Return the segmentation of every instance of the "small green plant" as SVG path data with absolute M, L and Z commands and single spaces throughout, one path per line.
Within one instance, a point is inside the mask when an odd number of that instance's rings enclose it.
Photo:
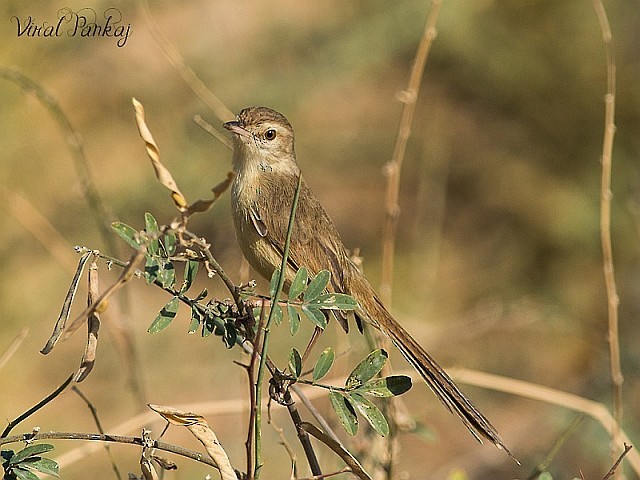
M 54 449 L 52 444 L 38 444 L 28 445 L 18 452 L 11 450 L 2 450 L 1 454 L 5 480 L 37 480 L 40 478 L 33 472 L 38 472 L 57 477 L 59 469 L 58 464 L 53 460 L 41 455 Z
M 155 283 L 173 295 L 171 299 L 164 305 L 148 329 L 149 333 L 157 333 L 167 328 L 175 319 L 181 301 L 190 307 L 191 317 L 187 333 L 194 333 L 200 329 L 204 337 L 214 334 L 220 336 L 228 349 L 255 337 L 257 320 L 263 315 L 263 305 L 269 303 L 265 315 L 271 315 L 276 326 L 288 317 L 290 335 L 297 335 L 302 317 L 321 330 L 326 328 L 330 311 L 348 312 L 357 309 L 357 303 L 350 295 L 327 292 L 331 273 L 324 269 L 312 277 L 304 266 L 298 270 L 284 299 L 277 298 L 280 269 L 274 272 L 270 282 L 268 298 L 256 294 L 253 288 L 241 288 L 240 305 L 214 299 L 206 300 L 208 293 L 206 288 L 193 298 L 186 296 L 205 257 L 190 250 L 178 254 L 176 232 L 162 231 L 154 217 L 149 212 L 145 216 L 145 229 L 140 231 L 121 223 L 114 223 L 113 228 L 127 244 L 137 249 L 146 244 L 144 269 L 142 273 L 148 284 Z M 411 388 L 411 378 L 403 375 L 378 377 L 389 355 L 382 349 L 374 350 L 352 370 L 343 387 L 327 385 L 318 382 L 329 372 L 335 358 L 334 350 L 329 346 L 317 358 L 309 381 L 303 373 L 302 355 L 294 347 L 289 357 L 288 375 L 280 374 L 275 377 L 293 383 L 301 383 L 327 389 L 330 402 L 346 432 L 354 436 L 358 430 L 358 412 L 375 431 L 382 436 L 389 435 L 389 425 L 382 412 L 368 397 L 385 398 L 400 395 Z M 184 262 L 182 281 L 179 283 L 174 262 Z M 252 308 L 246 306 L 257 302 L 261 302 Z

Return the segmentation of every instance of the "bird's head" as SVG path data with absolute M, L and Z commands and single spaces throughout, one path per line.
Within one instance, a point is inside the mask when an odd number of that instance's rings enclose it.
M 263 171 L 278 171 L 295 174 L 299 173 L 295 158 L 293 129 L 287 119 L 281 114 L 267 107 L 249 107 L 242 110 L 237 116 L 236 120 L 224 123 L 224 127 L 233 133 L 234 147 L 234 168 L 237 172 L 257 168 Z

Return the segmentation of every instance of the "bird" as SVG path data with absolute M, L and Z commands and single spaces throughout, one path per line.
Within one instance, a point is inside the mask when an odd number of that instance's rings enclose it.
M 224 123 L 223 127 L 231 132 L 233 140 L 232 160 L 234 175 L 231 188 L 231 210 L 237 238 L 244 256 L 252 267 L 266 279 L 270 279 L 274 271 L 281 266 L 293 200 L 301 173 L 295 154 L 293 128 L 285 116 L 269 107 L 258 106 L 242 109 L 234 120 Z M 444 405 L 457 416 L 480 443 L 484 437 L 515 459 L 490 421 L 481 413 L 433 358 L 388 311 L 358 266 L 352 261 L 335 225 L 302 177 L 300 184 L 299 198 L 292 230 L 284 285 L 290 285 L 299 269 L 304 266 L 313 276 L 323 269 L 331 273 L 327 291 L 351 295 L 359 304 L 354 314 L 359 326 L 364 322 L 379 330 L 388 338 Z M 346 317 L 338 313 L 337 318 L 347 332 L 348 326 Z

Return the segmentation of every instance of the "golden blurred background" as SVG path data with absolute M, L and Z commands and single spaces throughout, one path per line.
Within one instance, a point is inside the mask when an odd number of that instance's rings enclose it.
M 444 1 L 420 91 L 401 179 L 401 210 L 393 295 L 393 313 L 443 365 L 461 366 L 542 384 L 611 405 L 612 392 L 607 339 L 607 318 L 599 230 L 599 200 L 606 75 L 605 49 L 596 13 L 590 1 Z M 267 105 L 285 114 L 296 130 L 298 160 L 308 182 L 337 225 L 348 248 L 359 247 L 367 275 L 375 286 L 379 283 L 386 164 L 391 158 L 402 106 L 397 97 L 404 88 L 428 12 L 429 2 L 375 0 L 304 2 L 292 0 L 252 1 L 153 1 L 149 7 L 157 27 L 205 85 L 235 112 L 248 105 Z M 46 90 L 59 104 L 82 141 L 93 183 L 112 219 L 143 229 L 144 211 L 166 224 L 177 214 L 165 189 L 156 181 L 134 122 L 131 97 L 141 100 L 164 162 L 189 200 L 205 198 L 230 169 L 230 151 L 191 120 L 198 113 L 219 129 L 221 122 L 189 86 L 155 40 L 139 5 L 122 1 L 68 0 L 62 3 L 4 0 L 0 6 L 0 67 L 16 69 Z M 26 326 L 27 338 L 1 371 L 0 415 L 11 420 L 52 391 L 78 366 L 84 342 L 81 332 L 46 357 L 38 354 L 51 332 L 75 268 L 74 244 L 86 246 L 125 259 L 131 254 L 119 239 L 117 251 L 109 251 L 85 195 L 67 133 L 33 91 L 0 77 L 0 180 L 3 232 L 0 247 L 1 353 Z M 154 336 L 145 331 L 168 296 L 139 282 L 128 286 L 104 315 L 96 368 L 80 388 L 94 402 L 106 430 L 145 410 L 145 402 L 172 405 L 248 398 L 245 373 L 231 361 L 247 361 L 235 350 L 227 351 L 218 339 L 187 335 L 188 314 L 182 310 L 170 328 Z M 422 384 L 403 397 L 409 411 L 430 434 L 403 433 L 396 478 L 441 479 L 460 469 L 470 478 L 525 478 L 578 414 L 556 406 L 480 388 L 464 388 L 495 425 L 524 466 L 518 467 L 492 446 L 479 447 L 453 416 L 447 414 Z M 613 164 L 613 247 L 620 306 L 620 334 L 624 383 L 624 428 L 631 438 L 640 438 L 639 264 L 640 200 L 640 12 L 636 1 L 607 2 L 617 66 L 616 131 Z M 612 464 L 608 436 L 596 422 L 585 418 L 548 467 L 554 478 L 602 478 Z M 112 7 L 132 29 L 123 48 L 115 38 L 17 36 L 17 20 L 52 25 L 64 6 L 75 12 L 91 7 L 99 16 Z M 193 218 L 189 228 L 212 241 L 212 252 L 236 281 L 241 264 L 225 194 L 208 213 Z M 88 410 L 78 396 L 68 391 L 13 432 L 27 432 L 37 425 L 44 431 L 96 431 Z M 243 468 L 247 413 L 208 418 L 236 467 Z M 62 469 L 62 478 L 115 478 L 102 450 Z M 347 373 L 367 351 L 357 332 L 348 339 L 332 325 L 323 341 L 349 353 L 335 373 Z M 288 458 L 275 433 L 266 426 L 266 478 L 288 478 Z M 273 357 L 285 366 L 289 346 L 305 342 L 281 329 L 275 335 Z M 208 469 L 181 459 L 179 471 L 164 478 L 204 478 Z M 138 470 L 135 448 L 114 446 L 122 471 Z M 221 297 L 229 296 L 218 279 L 201 279 L 198 285 Z M 175 428 L 165 440 L 197 448 L 196 442 Z M 132 389 L 126 351 L 133 356 L 140 388 Z M 118 278 L 101 263 L 101 289 Z M 278 407 L 274 417 L 295 442 L 288 420 Z M 80 444 L 58 441 L 56 455 Z M 83 282 L 74 311 L 79 313 L 85 303 Z M 340 466 L 330 453 L 322 451 L 324 465 Z M 135 346 L 123 345 L 122 331 L 131 333 Z M 317 405 L 337 424 L 324 398 Z M 408 368 L 394 351 L 395 368 Z M 298 453 L 302 476 L 307 475 L 303 455 Z M 151 426 L 155 435 L 163 429 L 160 421 Z

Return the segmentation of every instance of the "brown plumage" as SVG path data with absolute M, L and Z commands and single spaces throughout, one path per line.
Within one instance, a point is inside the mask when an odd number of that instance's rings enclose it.
M 233 168 L 236 175 L 232 187 L 232 211 L 238 240 L 247 260 L 265 279 L 270 279 L 274 270 L 280 266 L 294 194 L 300 172 L 295 158 L 293 129 L 285 117 L 279 113 L 266 107 L 250 107 L 241 111 L 236 120 L 223 125 L 234 134 Z M 367 322 L 389 337 L 402 354 L 446 407 L 457 415 L 479 442 L 484 437 L 511 455 L 493 426 L 466 397 L 438 364 L 387 311 L 369 283 L 354 263 L 350 260 L 337 230 L 325 211 L 303 180 L 291 239 L 286 280 L 291 283 L 298 268 L 304 265 L 312 275 L 323 269 L 331 271 L 330 291 L 352 295 L 359 305 L 356 315 L 359 320 Z M 346 319 L 338 316 L 346 330 Z

